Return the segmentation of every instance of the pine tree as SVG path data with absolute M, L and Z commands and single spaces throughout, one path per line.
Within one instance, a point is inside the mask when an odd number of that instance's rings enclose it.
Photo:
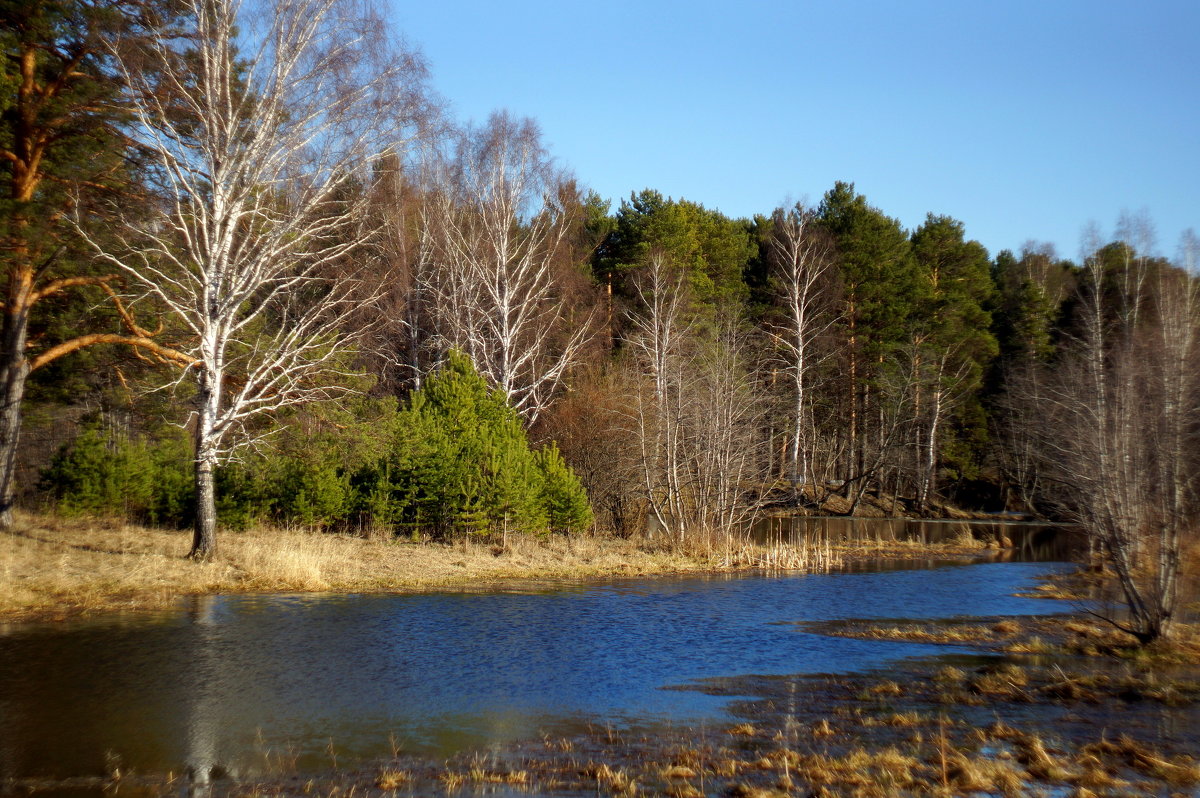
M 124 192 L 126 204 L 132 204 L 131 189 L 137 176 L 127 167 L 137 156 L 125 146 L 119 128 L 123 121 L 119 101 L 120 83 L 107 55 L 106 45 L 118 31 L 133 39 L 146 34 L 145 19 L 170 20 L 171 4 L 152 2 L 77 0 L 6 1 L 0 4 L 0 176 L 5 188 L 0 203 L 0 239 L 5 282 L 0 340 L 0 526 L 10 525 L 15 457 L 21 423 L 21 405 L 30 373 L 74 352 L 102 342 L 134 345 L 159 357 L 188 363 L 185 357 L 153 340 L 154 333 L 138 325 L 114 293 L 115 275 L 98 273 L 89 266 L 70 221 L 72 217 L 103 234 L 104 216 L 99 201 Z M 78 327 L 57 326 L 41 318 L 42 308 L 82 289 L 106 292 L 115 304 L 120 332 L 78 332 Z M 65 340 L 38 334 L 46 330 L 65 334 Z
M 401 524 L 414 530 L 429 529 L 444 535 L 462 532 L 473 534 L 574 530 L 590 524 L 591 515 L 582 486 L 554 448 L 533 452 L 517 411 L 506 403 L 503 393 L 490 387 L 464 354 L 452 350 L 445 364 L 410 398 L 388 467 L 396 515 Z
M 922 302 L 915 327 L 914 354 L 918 361 L 916 432 L 918 507 L 923 507 L 935 491 L 939 465 L 945 455 L 946 430 L 979 417 L 977 395 L 985 367 L 998 350 L 991 328 L 991 315 L 986 308 L 991 304 L 992 287 L 988 254 L 978 242 L 965 240 L 963 223 L 949 217 L 929 214 L 924 224 L 912 236 L 913 253 L 923 282 Z M 948 447 L 957 450 L 960 456 L 957 466 L 960 472 L 971 465 L 962 447 Z
M 605 241 L 597 271 L 603 276 L 616 282 L 616 293 L 631 296 L 632 290 L 626 279 L 631 272 L 644 265 L 652 254 L 663 256 L 686 274 L 692 294 L 700 305 L 715 305 L 727 302 L 744 302 L 749 294 L 744 279 L 744 271 L 757 250 L 747 223 L 735 220 L 695 202 L 665 198 L 657 191 L 646 189 L 623 201 L 616 215 L 615 229 Z
M 536 453 L 538 466 L 543 478 L 542 500 L 552 531 L 566 533 L 585 529 L 593 523 L 593 514 L 584 489 L 578 477 L 563 459 L 556 444 L 551 443 Z
M 888 385 L 887 374 L 909 339 L 909 323 L 920 299 L 923 286 L 912 255 L 910 241 L 900 222 L 867 203 L 866 198 L 855 191 L 853 183 L 839 182 L 825 195 L 817 213 L 818 222 L 833 238 L 843 288 L 842 333 L 846 340 L 845 425 L 847 438 L 846 489 L 857 483 L 859 497 L 877 470 L 888 448 L 894 444 L 893 421 L 884 420 L 899 415 L 884 413 L 883 402 L 903 401 L 903 397 L 886 396 L 899 390 Z

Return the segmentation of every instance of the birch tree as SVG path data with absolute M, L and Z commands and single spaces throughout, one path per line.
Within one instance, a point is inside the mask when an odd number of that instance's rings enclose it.
M 813 413 L 814 376 L 831 352 L 820 347 L 820 341 L 831 329 L 838 319 L 833 311 L 830 285 L 834 278 L 828 239 L 817 228 L 813 212 L 798 204 L 786 211 L 781 207 L 774 212 L 770 252 L 773 280 L 782 310 L 782 320 L 771 334 L 786 360 L 784 370 L 791 377 L 792 399 L 788 453 L 793 499 L 797 499 L 806 485 L 815 481 L 813 462 L 817 425 Z
M 1121 592 L 1125 612 L 1106 616 L 1114 624 L 1146 644 L 1170 632 L 1179 598 L 1180 550 L 1185 538 L 1196 534 L 1196 520 L 1200 512 L 1200 296 L 1200 280 L 1195 271 L 1195 238 L 1188 236 L 1179 265 L 1147 260 L 1133 275 L 1114 274 L 1102 250 L 1095 250 L 1085 261 L 1079 338 L 1055 367 L 1041 411 L 1049 413 L 1042 446 L 1064 510 L 1079 522 L 1113 569 Z
M 679 398 L 691 492 L 692 524 L 701 530 L 721 533 L 727 538 L 748 533 L 751 520 L 760 507 L 761 487 L 769 470 L 769 438 L 763 433 L 767 429 L 761 362 L 761 341 L 754 336 L 737 310 L 724 306 L 707 326 L 687 370 L 688 380 Z
M 133 115 L 130 132 L 151 155 L 163 200 L 149 219 L 127 219 L 117 247 L 93 240 L 99 255 L 137 281 L 166 308 L 190 338 L 183 350 L 193 361 L 178 380 L 192 385 L 196 515 L 191 558 L 208 559 L 215 552 L 215 466 L 261 432 L 263 419 L 291 404 L 335 395 L 350 338 L 343 322 L 363 297 L 350 301 L 356 282 L 347 265 L 369 268 L 373 257 L 363 211 L 376 164 L 387 149 L 396 147 L 420 106 L 424 69 L 414 56 L 389 46 L 381 19 L 363 4 L 346 0 L 184 0 L 189 26 L 178 38 L 159 37 L 143 49 L 117 47 L 114 51 L 128 88 Z
M 438 268 L 431 272 L 437 330 L 444 349 L 457 348 L 469 354 L 479 369 L 504 393 L 529 424 L 535 422 L 580 358 L 593 330 L 590 309 L 573 308 L 566 300 L 564 285 L 558 273 L 569 247 L 567 238 L 576 221 L 560 190 L 565 178 L 554 169 L 533 121 L 496 113 L 483 128 L 462 130 L 456 143 L 454 157 L 444 165 L 441 189 L 427 208 L 424 223 Z
M 688 517 L 683 456 L 681 450 L 681 421 L 678 403 L 686 373 L 686 351 L 694 332 L 688 306 L 686 274 L 672 269 L 665 255 L 653 252 L 645 269 L 633 282 L 639 305 L 630 311 L 630 331 L 626 338 L 638 376 L 631 409 L 639 454 L 642 488 L 649 512 L 658 527 L 682 543 Z
M 654 253 L 632 282 L 638 304 L 629 313 L 630 330 L 625 340 L 635 374 L 631 404 L 632 436 L 639 451 L 639 477 L 650 518 L 679 544 L 691 534 L 716 532 L 728 535 L 745 528 L 758 506 L 757 495 L 767 460 L 763 455 L 765 416 L 755 344 L 739 314 L 732 310 L 698 309 L 690 292 L 689 276 L 661 253 Z

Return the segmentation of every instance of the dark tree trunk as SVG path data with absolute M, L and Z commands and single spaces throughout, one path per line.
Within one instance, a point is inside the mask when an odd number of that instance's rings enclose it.
M 9 529 L 13 523 L 12 513 L 15 495 L 15 483 L 14 476 L 21 423 L 21 405 L 29 366 L 22 353 L 23 345 L 14 350 L 10 342 L 10 336 L 5 334 L 3 374 L 2 393 L 0 408 L 0 528 Z
M 21 405 L 30 368 L 25 353 L 28 323 L 28 307 L 32 284 L 32 276 L 28 268 L 17 268 L 11 273 L 6 293 L 0 344 L 0 439 L 0 528 L 10 529 L 13 522 L 12 513 L 15 491 L 14 471 L 21 424 Z M 26 261 L 27 254 L 22 245 L 16 255 L 18 259 Z
M 215 467 L 217 459 L 214 443 L 214 427 L 219 394 L 215 386 L 220 384 L 209 371 L 203 371 L 199 380 L 198 410 L 194 441 L 195 468 L 194 485 L 196 509 L 195 514 L 193 544 L 188 558 L 198 561 L 208 561 L 214 556 L 216 547 L 215 535 L 217 522 L 215 498 Z
M 3 243 L 9 254 L 0 345 L 0 453 L 0 528 L 11 528 L 15 487 L 14 474 L 21 421 L 21 405 L 29 369 L 26 351 L 30 302 L 33 292 L 34 272 L 29 236 L 29 206 L 41 177 L 37 166 L 46 145 L 37 140 L 38 92 L 36 78 L 38 49 L 27 42 L 21 45 L 18 61 L 20 77 L 11 128 L 6 124 L 5 134 L 11 133 L 12 165 L 6 193 L 12 202 L 7 239 Z
M 216 523 L 214 468 L 212 463 L 198 458 L 195 465 L 195 488 L 196 508 L 194 526 L 193 543 L 188 558 L 199 561 L 208 561 L 214 556 L 216 545 L 215 535 Z

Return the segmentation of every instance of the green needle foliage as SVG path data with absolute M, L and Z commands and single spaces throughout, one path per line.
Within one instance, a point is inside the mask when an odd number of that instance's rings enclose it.
M 592 513 L 584 489 L 554 444 L 533 451 L 516 411 L 507 404 L 501 392 L 491 389 L 466 356 L 452 351 L 445 365 L 401 409 L 394 400 L 360 400 L 352 407 L 312 408 L 286 425 L 271 449 L 243 462 L 230 463 L 218 471 L 218 514 L 223 525 L 236 529 L 263 521 L 329 528 L 383 528 L 402 533 L 447 539 L 455 536 L 579 531 L 592 525 Z M 116 438 L 93 423 L 58 454 L 43 474 L 43 489 L 53 496 L 61 512 L 117 515 L 143 522 L 187 526 L 192 522 L 191 483 L 186 435 L 174 428 L 148 439 Z
M 175 525 L 190 517 L 192 484 L 188 462 L 189 443 L 181 430 L 168 431 L 154 442 L 109 433 L 94 421 L 84 426 L 74 442 L 57 453 L 42 476 L 42 487 L 56 499 L 58 511 L 68 515 L 87 514 L 117 515 L 142 523 Z
M 417 529 L 432 530 L 442 535 L 463 532 L 471 534 L 512 531 L 533 532 L 549 529 L 565 532 L 590 526 L 591 512 L 582 486 L 553 446 L 538 452 L 532 451 L 516 410 L 508 406 L 501 392 L 490 389 L 465 355 L 452 351 L 445 365 L 411 396 L 408 409 L 402 414 L 397 443 L 387 469 L 396 494 L 391 503 L 399 514 L 398 523 Z
M 756 251 L 747 224 L 727 217 L 698 203 L 667 198 L 655 190 L 645 189 L 622 202 L 596 264 L 597 274 L 613 274 L 618 292 L 629 293 L 623 280 L 653 253 L 663 254 L 684 271 L 698 302 L 710 305 L 744 300 L 748 294 L 743 278 L 743 272 Z

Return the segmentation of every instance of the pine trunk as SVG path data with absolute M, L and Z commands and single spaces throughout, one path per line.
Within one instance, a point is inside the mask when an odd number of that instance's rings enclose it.
M 20 325 L 20 331 L 9 330 L 6 318 L 3 354 L 4 362 L 0 367 L 3 371 L 2 395 L 0 407 L 0 528 L 9 529 L 13 523 L 12 513 L 16 487 L 14 476 L 21 423 L 21 407 L 28 370 L 28 363 L 24 356 L 24 324 Z
M 36 164 L 42 154 L 35 135 L 37 124 L 37 48 L 23 41 L 17 59 L 20 77 L 11 131 L 12 164 L 7 194 L 12 203 L 8 239 L 2 243 L 9 250 L 8 277 L 5 296 L 0 361 L 0 477 L 0 528 L 11 529 L 15 487 L 14 475 L 21 422 L 21 407 L 29 366 L 25 356 L 30 302 L 34 278 L 28 234 L 29 221 L 27 210 L 40 177 Z
M 12 256 L 15 263 L 11 268 L 5 297 L 0 345 L 0 443 L 0 529 L 10 529 L 13 523 L 12 512 L 16 486 L 15 481 L 16 456 L 21 428 L 21 407 L 30 365 L 25 353 L 27 337 L 30 301 L 33 285 L 33 274 L 29 262 L 29 251 L 24 237 L 25 219 L 16 213 L 13 226 L 16 231 Z

